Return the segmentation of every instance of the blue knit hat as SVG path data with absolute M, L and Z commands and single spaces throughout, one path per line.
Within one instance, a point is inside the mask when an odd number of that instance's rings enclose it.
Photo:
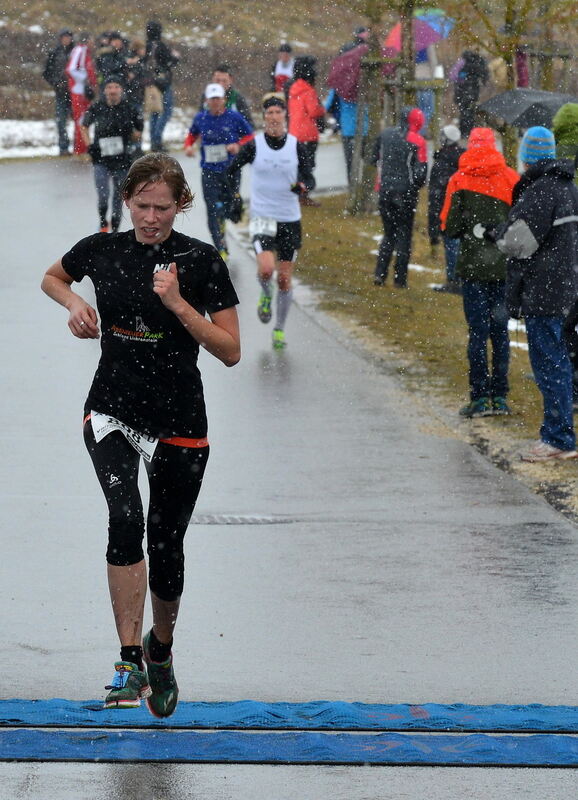
M 545 159 L 552 159 L 556 158 L 556 151 L 555 138 L 553 132 L 547 128 L 542 126 L 535 126 L 530 128 L 525 132 L 520 145 L 519 156 L 522 163 L 532 164 Z

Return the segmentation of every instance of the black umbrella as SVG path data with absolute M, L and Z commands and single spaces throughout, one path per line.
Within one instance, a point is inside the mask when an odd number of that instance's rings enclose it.
M 526 88 L 516 88 L 496 95 L 479 105 L 479 110 L 485 112 L 488 116 L 495 117 L 511 125 L 521 128 L 527 128 L 537 125 L 550 127 L 553 117 L 560 107 L 568 102 L 577 102 L 576 98 L 571 95 Z

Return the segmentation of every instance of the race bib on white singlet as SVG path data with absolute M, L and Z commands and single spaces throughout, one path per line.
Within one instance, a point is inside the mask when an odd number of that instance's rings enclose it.
M 124 144 L 122 136 L 113 136 L 111 137 L 103 137 L 98 140 L 101 156 L 107 157 L 120 155 L 124 153 Z
M 225 144 L 216 144 L 214 145 L 204 145 L 205 163 L 219 163 L 227 160 L 229 155 Z
M 99 412 L 91 411 L 91 423 L 96 442 L 100 442 L 106 435 L 115 430 L 119 430 L 139 455 L 149 462 L 152 460 L 158 441 L 156 438 L 144 435 L 139 433 L 115 418 Z
M 250 219 L 249 226 L 249 231 L 251 236 L 262 236 L 275 237 L 277 233 L 277 222 L 275 219 L 262 217 L 255 217 Z

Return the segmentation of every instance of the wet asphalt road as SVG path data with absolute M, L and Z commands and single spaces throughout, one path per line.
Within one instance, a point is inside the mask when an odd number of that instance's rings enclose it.
M 174 650 L 183 700 L 305 701 L 319 699 L 386 703 L 575 704 L 578 607 L 575 568 L 578 545 L 577 528 L 458 439 L 425 407 L 401 391 L 391 367 L 366 358 L 331 321 L 318 314 L 307 292 L 300 288 L 287 325 L 288 350 L 272 352 L 269 329 L 257 321 L 255 266 L 241 239 L 232 244 L 231 273 L 241 299 L 243 361 L 230 371 L 205 355 L 202 359 L 213 451 L 194 523 L 187 537 L 187 582 Z M 2 555 L 0 577 L 4 599 L 2 673 L 10 676 L 1 697 L 85 699 L 102 696 L 117 649 L 108 602 L 103 557 L 106 524 L 104 505 L 80 437 L 82 404 L 98 358 L 98 344 L 73 339 L 66 326 L 66 313 L 39 293 L 41 273 L 75 241 L 94 230 L 96 218 L 90 167 L 70 161 L 1 164 L 8 251 L 0 281 L 2 360 L 5 378 L 0 408 L 5 425 L 2 467 Z M 0 765 L 0 777 L 13 798 L 85 796 L 88 785 L 93 798 L 286 797 L 403 798 L 428 797 L 541 797 L 570 797 L 571 773 L 553 771 L 224 767 L 168 766 L 134 770 L 102 765 Z M 320 151 L 319 184 L 340 183 L 341 154 L 335 146 Z M 207 239 L 201 193 L 196 208 L 177 229 Z M 198 163 L 184 164 L 198 190 Z

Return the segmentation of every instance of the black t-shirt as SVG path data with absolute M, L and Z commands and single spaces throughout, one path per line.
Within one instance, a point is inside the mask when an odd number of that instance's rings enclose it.
M 129 145 L 133 131 L 142 131 L 144 125 L 142 115 L 136 108 L 123 99 L 119 104 L 110 106 L 104 101 L 98 101 L 92 104 L 83 115 L 82 124 L 87 127 L 94 124 L 94 141 L 90 148 L 93 163 L 101 163 L 111 168 L 129 168 L 131 161 L 131 156 L 129 150 Z
M 201 314 L 217 312 L 237 305 L 238 299 L 225 264 L 212 246 L 174 231 L 165 242 L 152 246 L 139 243 L 132 231 L 112 234 L 96 234 L 80 240 L 62 259 L 63 268 L 77 282 L 87 275 L 94 284 L 101 325 L 101 358 L 87 399 L 85 412 L 93 410 L 112 415 L 139 432 L 161 438 L 176 436 L 198 438 L 206 437 L 207 425 L 201 378 L 197 365 L 199 344 L 153 291 L 153 274 L 157 266 L 176 262 L 180 291 L 183 298 Z

